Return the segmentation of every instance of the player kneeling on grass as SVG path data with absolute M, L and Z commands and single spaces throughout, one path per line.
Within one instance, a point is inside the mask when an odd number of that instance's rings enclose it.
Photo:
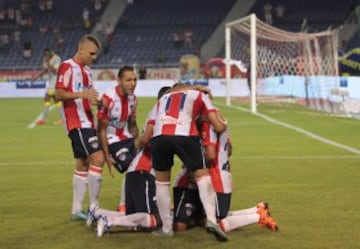
M 153 120 L 146 119 L 143 135 L 135 140 L 136 147 L 141 149 L 131 162 L 124 179 L 125 183 L 122 190 L 125 195 L 125 214 L 123 213 L 101 209 L 96 206 L 89 206 L 87 225 L 89 226 L 97 219 L 97 236 L 100 237 L 113 226 L 137 227 L 148 228 L 154 228 L 162 224 L 161 223 L 158 208 L 156 202 L 156 190 L 155 177 L 152 170 L 150 145 L 149 141 L 152 135 Z M 168 87 L 164 87 L 159 90 L 158 99 L 170 88 Z
M 97 221 L 97 236 L 100 237 L 112 227 L 116 226 L 129 227 L 156 228 L 161 223 L 159 217 L 158 210 L 155 199 L 155 178 L 153 174 L 151 174 L 151 161 L 150 148 L 146 147 L 139 152 L 131 163 L 127 171 L 125 178 L 125 198 L 126 214 L 115 211 L 113 211 L 102 209 L 97 206 L 89 206 L 87 225 L 91 226 L 96 219 Z
M 230 207 L 231 195 L 233 187 L 229 161 L 232 149 L 228 130 L 217 134 L 211 124 L 206 120 L 201 120 L 199 129 L 201 132 L 202 142 L 205 147 L 206 158 L 210 166 L 210 172 L 211 178 L 216 194 L 216 216 L 219 222 L 221 229 L 226 232 L 248 225 L 257 223 L 266 227 L 272 230 L 278 230 L 277 224 L 269 212 L 268 204 L 263 202 L 254 207 L 247 209 L 229 212 Z M 200 201 L 196 185 L 190 173 L 184 168 L 176 178 L 173 190 L 174 198 L 174 231 L 183 231 L 195 225 L 201 225 L 204 218 L 204 211 Z

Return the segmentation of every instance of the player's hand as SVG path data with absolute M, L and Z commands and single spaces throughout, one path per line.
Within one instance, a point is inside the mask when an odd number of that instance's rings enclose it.
M 84 97 L 85 98 L 89 100 L 92 105 L 97 105 L 98 103 L 99 94 L 98 93 L 98 92 L 94 89 L 93 88 L 88 90 L 83 91 Z
M 207 87 L 200 85 L 195 85 L 197 90 L 198 90 L 206 94 L 208 94 L 209 98 L 212 98 L 211 89 Z

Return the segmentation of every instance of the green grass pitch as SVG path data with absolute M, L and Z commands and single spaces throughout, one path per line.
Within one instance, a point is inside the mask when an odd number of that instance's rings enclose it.
M 231 163 L 234 182 L 236 189 L 233 194 L 232 210 L 251 207 L 260 201 L 269 201 L 272 214 L 277 220 L 280 229 L 277 233 L 255 225 L 248 226 L 229 233 L 229 243 L 219 243 L 201 227 L 176 235 L 172 238 L 159 238 L 147 233 L 130 232 L 124 229 L 115 229 L 101 238 L 96 238 L 94 229 L 88 228 L 81 222 L 73 222 L 69 220 L 72 194 L 72 177 L 74 166 L 69 140 L 65 135 L 63 127 L 51 124 L 59 117 L 55 109 L 50 113 L 48 125 L 31 129 L 26 128 L 42 110 L 42 99 L 0 99 L 0 132 L 0 249 L 43 249 L 156 248 L 215 248 L 298 249 L 360 248 L 360 215 L 358 209 L 360 205 L 360 154 L 355 152 L 360 151 L 360 121 L 351 119 L 329 116 L 297 107 L 285 106 L 259 106 L 260 112 L 276 120 L 302 129 L 337 143 L 332 145 L 238 109 L 234 106 L 230 108 L 223 105 L 224 101 L 220 99 L 213 100 L 222 110 L 224 115 L 228 119 L 234 148 Z M 103 208 L 116 209 L 119 198 L 122 175 L 118 174 L 112 179 L 106 169 L 104 171 L 100 202 Z M 138 123 L 141 128 L 148 112 L 154 103 L 155 98 L 139 98 L 138 113 Z M 174 175 L 179 168 L 178 161 L 173 170 Z M 349 146 L 345 148 L 336 147 L 338 144 Z M 355 151 L 350 151 L 346 148 L 353 148 Z

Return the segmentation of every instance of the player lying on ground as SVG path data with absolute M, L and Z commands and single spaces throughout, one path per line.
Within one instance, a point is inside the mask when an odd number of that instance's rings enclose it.
M 206 119 L 199 119 L 199 129 L 201 132 L 202 142 L 205 147 L 206 158 L 210 166 L 210 175 L 216 194 L 216 216 L 223 231 L 227 232 L 247 225 L 258 223 L 267 227 L 272 230 L 277 230 L 278 228 L 274 219 L 270 216 L 267 203 L 260 203 L 255 207 L 243 210 L 229 212 L 231 199 L 231 195 L 233 188 L 229 160 L 232 150 L 229 133 L 227 130 L 218 134 Z M 178 175 L 175 181 L 173 190 L 174 200 L 174 231 L 182 231 L 192 226 L 202 224 L 204 219 L 204 210 L 200 201 L 196 185 L 190 172 L 184 168 Z

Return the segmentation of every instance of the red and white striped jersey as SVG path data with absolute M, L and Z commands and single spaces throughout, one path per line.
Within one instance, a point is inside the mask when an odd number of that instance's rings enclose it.
M 139 151 L 129 166 L 127 170 L 127 172 L 140 171 L 145 171 L 149 172 L 154 175 L 155 175 L 154 170 L 152 167 L 151 154 L 151 150 L 150 143 L 148 143 L 148 144 L 144 146 L 144 148 Z M 147 124 L 152 124 L 154 120 L 149 120 L 149 118 L 145 121 L 145 125 L 144 129 L 146 128 Z
M 229 149 L 230 139 L 229 132 L 225 131 L 221 133 L 217 133 L 212 125 L 208 121 L 204 121 L 201 126 L 201 132 L 202 142 L 205 147 L 210 146 L 216 146 L 216 156 L 215 160 L 211 163 L 210 168 L 210 173 L 213 185 L 215 192 L 220 193 L 231 193 L 233 188 L 231 172 L 230 173 L 229 153 Z
M 58 70 L 56 84 L 55 89 L 63 89 L 68 92 L 74 92 L 72 93 L 81 92 L 85 90 L 93 88 L 93 84 L 89 67 L 81 65 L 76 62 L 72 59 L 69 59 L 63 62 L 62 62 Z M 93 114 L 92 114 L 90 101 L 87 99 L 76 98 L 78 99 L 67 100 L 63 101 L 64 116 L 63 118 L 65 129 L 68 134 L 72 129 L 79 128 L 95 128 L 95 123 Z
M 194 178 L 191 175 L 187 169 L 188 168 L 182 167 L 181 171 L 177 174 L 173 184 L 174 187 L 184 188 L 195 189 L 197 188 L 197 185 Z
M 109 124 L 107 128 L 107 135 L 108 143 L 110 144 L 134 137 L 129 131 L 128 122 L 131 116 L 135 116 L 136 112 L 137 100 L 135 95 L 122 96 L 119 92 L 118 88 L 116 87 L 109 90 L 102 95 L 101 99 L 103 104 L 99 106 L 97 113 L 98 119 L 105 119 L 109 120 Z
M 133 160 L 130 164 L 127 170 L 127 173 L 135 171 L 145 171 L 154 174 L 152 167 L 151 158 L 151 150 L 150 146 L 146 146 L 136 154 L 135 158 Z
M 160 98 L 157 104 L 153 119 L 155 120 L 153 137 L 161 135 L 186 136 L 198 136 L 199 134 L 196 124 L 196 120 L 201 113 L 206 115 L 210 112 L 215 111 L 215 108 L 207 95 L 202 92 L 195 90 L 187 90 L 183 91 L 179 91 L 166 94 Z

